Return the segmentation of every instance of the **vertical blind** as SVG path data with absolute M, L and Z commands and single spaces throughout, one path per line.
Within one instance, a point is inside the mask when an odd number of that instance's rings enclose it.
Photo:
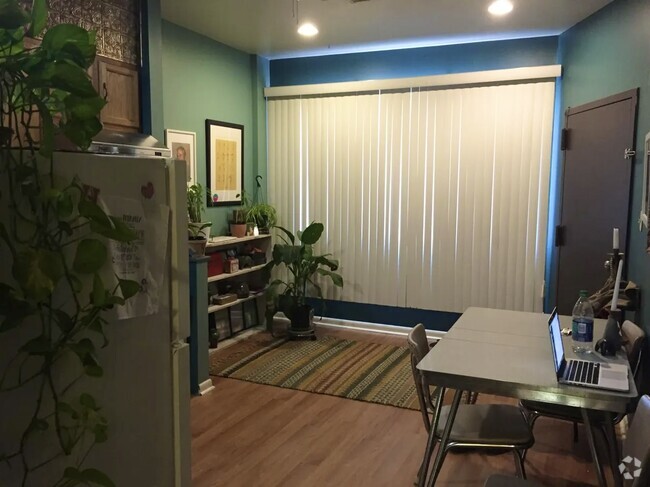
M 554 82 L 531 83 L 439 90 L 414 89 L 410 91 L 268 100 L 269 157 L 269 201 L 278 208 L 279 224 L 295 231 L 314 221 L 324 222 L 325 232 L 317 250 L 331 253 L 340 260 L 346 287 L 340 290 L 324 283 L 325 297 L 347 301 L 446 311 L 463 312 L 469 305 L 540 312 L 542 303 L 554 95 Z

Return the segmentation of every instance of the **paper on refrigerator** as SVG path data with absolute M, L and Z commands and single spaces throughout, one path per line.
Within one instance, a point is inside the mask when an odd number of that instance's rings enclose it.
M 140 284 L 140 291 L 123 305 L 116 307 L 118 319 L 126 319 L 150 315 L 158 313 L 161 294 L 164 289 L 170 210 L 168 206 L 151 202 L 116 196 L 107 196 L 99 200 L 107 214 L 119 218 L 136 232 L 137 237 L 135 241 L 126 243 L 111 240 L 108 246 L 114 274 L 121 279 L 133 280 Z

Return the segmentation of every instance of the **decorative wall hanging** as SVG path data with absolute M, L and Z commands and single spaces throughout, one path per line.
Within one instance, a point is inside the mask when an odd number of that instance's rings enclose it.
M 207 186 L 210 190 L 211 197 L 208 202 L 208 206 L 224 206 L 240 204 L 242 199 L 244 165 L 244 125 L 211 120 L 207 119 L 206 124 L 206 144 L 207 148 L 206 161 L 206 180 Z
M 196 184 L 196 133 L 169 129 L 165 131 L 165 144 L 172 152 L 172 157 L 176 159 L 186 161 L 187 167 L 187 176 L 189 184 Z

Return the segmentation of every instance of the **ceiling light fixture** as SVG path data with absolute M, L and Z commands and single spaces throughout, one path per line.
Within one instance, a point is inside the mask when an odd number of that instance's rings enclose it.
M 313 23 L 309 22 L 305 22 L 299 26 L 297 32 L 301 35 L 307 37 L 312 37 L 318 34 L 319 30 L 318 29 Z
M 513 3 L 509 0 L 496 0 L 488 6 L 488 12 L 495 16 L 501 16 L 505 15 L 509 13 L 513 10 Z

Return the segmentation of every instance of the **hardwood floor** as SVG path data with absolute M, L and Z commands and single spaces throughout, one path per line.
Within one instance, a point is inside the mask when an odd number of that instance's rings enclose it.
M 412 486 L 420 463 L 426 441 L 426 436 L 419 412 L 386 406 L 250 383 L 233 379 L 213 378 L 215 390 L 206 396 L 193 398 L 191 402 L 192 446 L 192 474 L 194 486 L 263 487 L 283 486 L 404 487 Z M 573 444 L 571 424 L 542 418 L 535 426 L 536 444 L 528 454 L 526 465 L 528 477 L 549 486 L 574 487 L 597 484 L 583 431 L 577 444 Z M 512 454 L 494 455 L 471 453 L 447 455 L 437 486 L 480 486 L 491 473 L 515 474 Z M 327 330 L 327 335 L 404 345 L 404 337 Z M 480 402 L 515 402 L 510 399 L 481 395 Z

